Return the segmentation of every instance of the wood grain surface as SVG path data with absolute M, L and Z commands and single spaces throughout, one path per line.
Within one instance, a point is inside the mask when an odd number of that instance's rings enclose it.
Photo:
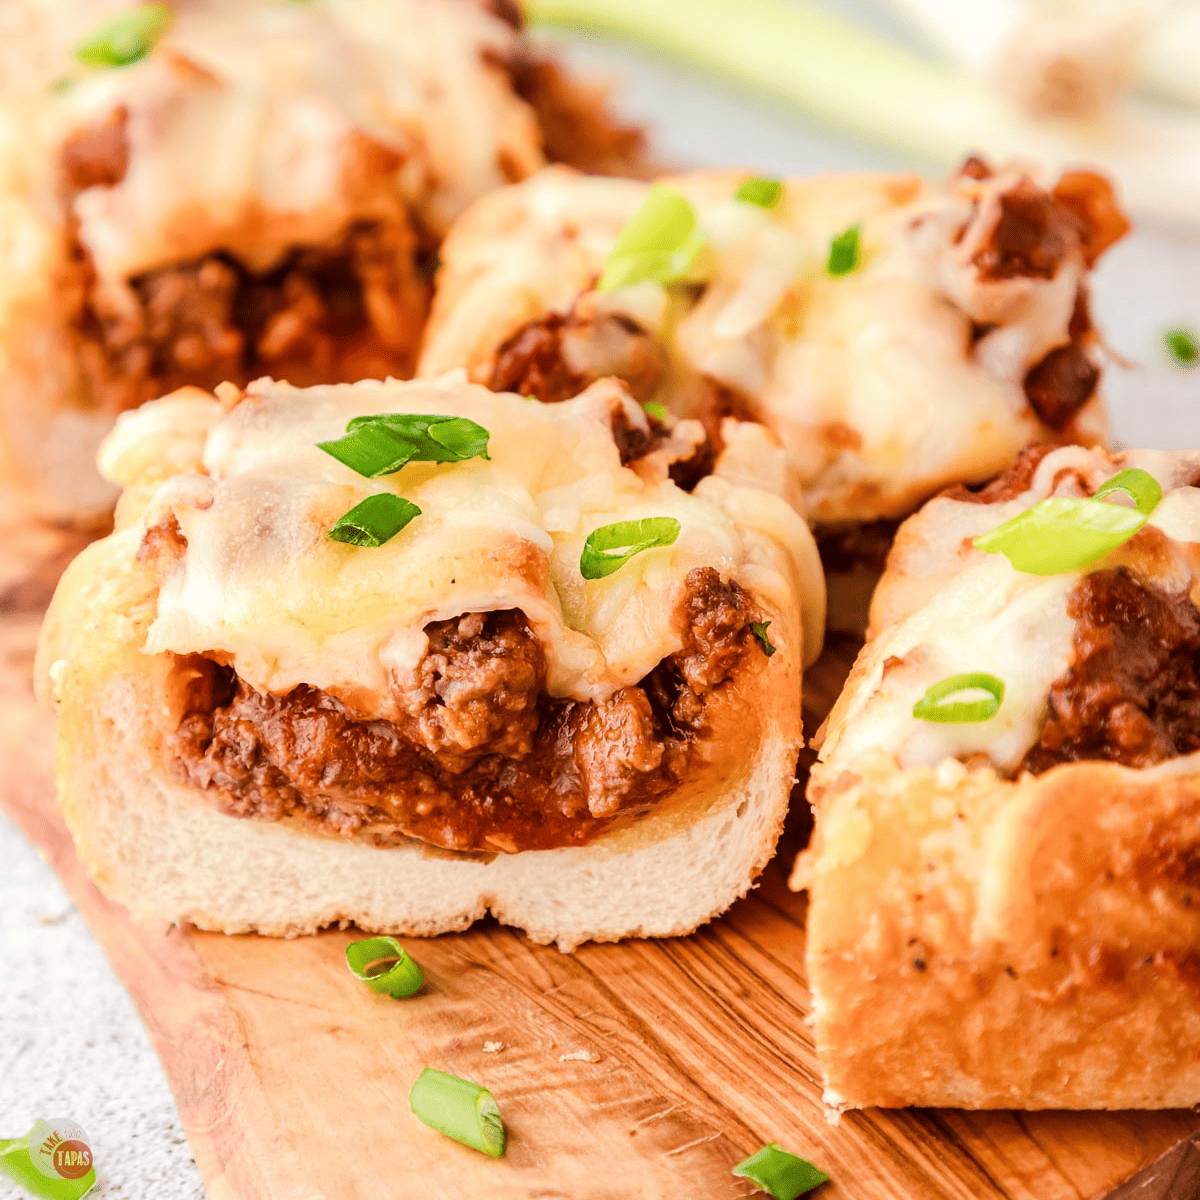
M 429 977 L 426 991 L 406 1002 L 376 997 L 350 977 L 342 955 L 351 931 L 289 941 L 215 935 L 134 923 L 84 878 L 53 802 L 51 724 L 29 692 L 32 649 L 41 608 L 76 541 L 23 525 L 23 533 L 0 540 L 0 721 L 9 767 L 0 786 L 0 802 L 52 862 L 130 991 L 165 1065 L 210 1200 L 350 1200 L 411 1197 L 427 1200 L 721 1200 L 753 1193 L 729 1168 L 769 1139 L 810 1159 L 832 1175 L 824 1200 L 1081 1200 L 1101 1196 L 1200 1126 L 1197 1113 L 1033 1113 L 870 1110 L 828 1123 L 806 1017 L 808 1002 L 803 969 L 804 898 L 787 891 L 782 878 L 806 832 L 802 803 L 797 805 L 779 857 L 754 892 L 713 925 L 688 938 L 585 947 L 568 957 L 495 924 L 410 945 Z M 495 1161 L 457 1145 L 418 1123 L 408 1110 L 408 1088 L 425 1065 L 441 1068 L 491 1087 L 510 1131 L 508 1154 Z M 810 674 L 807 687 L 811 731 L 836 692 L 855 646 L 840 637 Z

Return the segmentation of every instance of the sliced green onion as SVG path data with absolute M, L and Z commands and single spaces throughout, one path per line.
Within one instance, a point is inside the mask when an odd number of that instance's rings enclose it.
M 348 422 L 346 434 L 341 439 L 318 443 L 319 447 L 362 476 L 373 478 L 394 473 L 410 462 L 420 461 L 439 463 L 463 461 L 473 457 L 488 459 L 489 432 L 473 421 L 460 417 L 418 414 L 385 414 L 356 417 Z
M 461 461 L 474 457 L 489 459 L 488 449 L 489 431 L 467 418 L 455 417 L 450 419 L 437 421 L 429 426 L 428 438 L 446 453 L 455 456 L 445 461 Z
M 676 188 L 657 183 L 650 189 L 642 206 L 626 223 L 606 259 L 603 274 L 597 286 L 599 291 L 609 291 L 647 281 L 666 284 L 678 281 L 687 275 L 704 243 L 693 206 Z
M 1078 570 L 1123 544 L 1146 523 L 1147 515 L 1136 510 L 1098 500 L 1050 497 L 992 530 L 975 538 L 972 545 L 986 552 L 1004 554 L 1016 570 L 1035 575 L 1052 575 Z
M 666 547 L 675 543 L 681 528 L 678 520 L 671 517 L 655 517 L 632 521 L 620 522 L 597 528 L 586 539 L 580 558 L 580 571 L 584 579 L 598 579 L 613 574 L 638 553 L 653 547 Z
M 667 416 L 667 411 L 664 405 L 658 402 L 650 401 L 642 405 L 644 412 L 649 416 L 661 422 L 665 421 Z
M 133 64 L 146 56 L 171 26 L 174 16 L 172 8 L 166 3 L 146 3 L 114 15 L 100 25 L 96 31 L 76 46 L 75 58 L 85 65 L 97 67 L 123 67 Z
M 992 718 L 998 711 L 1004 699 L 1005 685 L 998 677 L 985 673 L 965 673 L 948 677 L 930 686 L 912 708 L 914 718 L 930 722 L 955 724 L 983 722 Z M 989 693 L 985 698 L 956 700 L 951 699 L 961 693 L 980 690 Z
M 493 1157 L 500 1157 L 505 1153 L 506 1133 L 495 1100 L 487 1089 L 463 1079 L 431 1068 L 425 1068 L 410 1091 L 410 1108 L 421 1121 L 457 1141 Z
M 780 179 L 761 177 L 752 177 L 743 181 L 735 192 L 735 199 L 767 209 L 773 209 L 778 205 L 784 194 L 784 185 Z
M 353 942 L 346 947 L 346 960 L 351 972 L 374 993 L 399 998 L 411 997 L 425 985 L 425 978 L 421 969 L 397 940 L 389 936 L 381 936 Z
M 776 651 L 776 647 L 772 644 L 767 635 L 767 631 L 772 621 L 751 621 L 750 626 L 751 632 L 759 641 L 765 654 L 769 659 Z
M 362 476 L 373 478 L 396 472 L 414 458 L 413 444 L 399 439 L 383 425 L 364 425 L 349 432 L 340 439 L 319 443 L 318 447 Z
M 805 1160 L 783 1150 L 773 1141 L 733 1168 L 732 1173 L 736 1176 L 747 1178 L 759 1188 L 778 1200 L 792 1200 L 828 1181 L 829 1176 Z
M 1124 491 L 1134 500 L 1137 510 L 1145 516 L 1150 516 L 1161 501 L 1163 494 L 1160 484 L 1154 476 L 1140 468 L 1130 468 L 1120 472 L 1104 483 L 1094 494 L 1093 499 L 1097 499 L 1117 491 Z
M 1189 330 L 1182 328 L 1178 328 L 1165 332 L 1164 339 L 1167 349 L 1175 361 L 1181 365 L 1192 365 L 1200 358 L 1200 345 L 1196 336 Z
M 361 547 L 381 547 L 423 511 L 418 506 L 393 493 L 386 492 L 369 496 L 338 519 L 326 536 L 333 540 Z
M 860 226 L 856 224 L 832 239 L 826 267 L 828 275 L 836 277 L 848 274 L 856 269 L 860 262 Z

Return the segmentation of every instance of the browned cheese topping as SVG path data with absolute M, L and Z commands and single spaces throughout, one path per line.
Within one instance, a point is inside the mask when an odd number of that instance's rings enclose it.
M 1187 595 L 1170 596 L 1121 567 L 1089 574 L 1077 585 L 1068 602 L 1068 612 L 1076 621 L 1073 664 L 1052 686 L 1049 698 L 1049 715 L 1037 744 L 1028 753 L 1022 766 L 1037 774 L 1059 763 L 1083 760 L 1106 760 L 1132 767 L 1143 767 L 1200 750 L 1200 617 Z
M 546 669 L 541 646 L 520 611 L 476 613 L 427 625 L 428 648 L 413 676 L 391 683 L 402 720 L 366 720 L 326 693 L 303 685 L 282 697 L 256 692 L 227 667 L 197 655 L 178 661 L 190 681 L 185 715 L 171 748 L 183 780 L 210 793 L 225 813 L 270 820 L 290 817 L 329 832 L 387 846 L 412 838 L 457 851 L 508 852 L 583 844 L 617 817 L 641 814 L 683 780 L 699 743 L 711 735 L 706 712 L 712 693 L 729 685 L 754 642 L 748 623 L 755 616 L 747 593 L 709 567 L 690 571 L 678 616 L 686 644 L 636 686 L 622 688 L 601 704 L 546 696 Z

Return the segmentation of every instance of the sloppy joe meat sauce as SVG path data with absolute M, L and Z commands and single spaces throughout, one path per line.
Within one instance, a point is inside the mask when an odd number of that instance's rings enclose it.
M 541 646 L 519 610 L 471 614 L 426 626 L 429 647 L 413 677 L 392 684 L 401 718 L 391 721 L 363 719 L 330 695 L 304 685 L 281 697 L 253 690 L 228 667 L 202 656 L 179 658 L 180 678 L 187 680 L 186 712 L 170 747 L 180 778 L 210 795 L 225 813 L 268 820 L 292 818 L 331 833 L 386 846 L 413 839 L 457 851 L 510 852 L 585 844 L 617 817 L 641 814 L 680 784 L 710 730 L 708 708 L 713 695 L 730 686 L 755 641 L 748 624 L 755 615 L 747 593 L 711 568 L 690 571 L 678 614 L 686 644 L 635 686 L 622 688 L 601 704 L 553 698 L 545 693 L 546 666 Z
M 1068 600 L 1068 614 L 1076 620 L 1073 664 L 1050 688 L 1048 716 L 1039 738 L 1021 765 L 1037 774 L 1061 762 L 1102 759 L 1131 767 L 1143 767 L 1200 750 L 1200 615 L 1187 595 L 1169 595 L 1122 567 L 1085 575 Z
M 235 256 L 218 249 L 200 259 L 171 264 L 127 280 L 134 305 L 114 307 L 99 288 L 89 253 L 72 235 L 67 317 L 76 342 L 81 388 L 87 406 L 115 414 L 187 384 L 211 389 L 226 380 L 242 385 L 263 374 L 285 377 L 297 386 L 411 375 L 431 292 L 432 241 L 408 212 L 398 205 L 391 217 L 353 222 L 328 246 L 297 246 L 279 265 L 264 272 L 251 272 Z M 82 131 L 64 144 L 61 155 L 65 201 L 88 187 L 114 187 L 122 181 L 129 163 L 125 110 L 118 107 L 104 122 Z M 396 170 L 401 161 L 393 151 L 362 137 L 363 170 L 374 175 Z

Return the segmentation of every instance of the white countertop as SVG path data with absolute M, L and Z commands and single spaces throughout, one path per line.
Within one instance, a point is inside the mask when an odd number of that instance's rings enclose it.
M 68 1116 L 80 1121 L 92 1139 L 99 1182 L 93 1196 L 134 1200 L 202 1200 L 204 1193 L 164 1076 L 130 1001 L 53 874 L 11 824 L 0 815 L 0 1057 L 0 1137 L 22 1134 L 41 1117 Z M 1200 370 L 1185 372 L 1169 366 L 1160 343 L 1164 329 L 1182 323 L 1200 330 L 1200 235 L 1140 232 L 1112 251 L 1103 263 L 1096 286 L 1095 313 L 1116 352 L 1141 365 L 1133 371 L 1110 370 L 1106 385 L 1118 437 L 1126 443 L 1164 447 L 1200 444 Z M 789 115 L 648 60 L 572 38 L 572 56 L 583 68 L 619 74 L 622 111 L 649 126 L 664 159 L 682 164 L 737 164 L 776 174 L 862 167 L 903 167 L 913 165 L 824 136 Z M 869 7 L 863 0 L 845 0 L 838 7 L 857 13 Z M 0 1199 L 18 1195 L 16 1188 L 0 1175 Z

